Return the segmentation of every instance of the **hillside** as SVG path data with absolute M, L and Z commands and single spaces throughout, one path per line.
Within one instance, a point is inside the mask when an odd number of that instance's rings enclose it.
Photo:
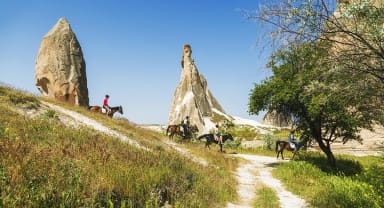
M 301 193 L 294 190 L 308 190 L 307 183 L 312 180 L 311 171 L 307 170 L 304 174 L 291 172 L 292 167 L 302 172 L 302 164 L 313 165 L 310 158 L 317 158 L 317 154 L 307 153 L 297 162 L 287 162 L 290 160 L 278 160 L 274 157 L 240 154 L 223 154 L 216 151 L 202 151 L 205 145 L 194 142 L 177 143 L 164 139 L 164 134 L 142 128 L 124 119 L 111 119 L 79 107 L 72 107 L 65 104 L 42 99 L 10 88 L 0 86 L 0 181 L 0 207 L 254 207 L 255 200 L 263 200 L 264 194 L 259 192 L 269 189 L 277 196 L 276 200 L 265 199 L 263 207 L 272 203 L 284 207 L 305 207 L 310 204 L 317 208 L 340 203 L 336 201 L 323 200 L 328 197 L 338 197 L 332 191 L 318 202 L 317 194 L 325 185 L 320 183 L 313 188 L 316 192 Z M 339 171 L 360 171 L 361 179 L 370 184 L 381 178 L 382 172 L 376 165 L 380 158 L 367 157 L 361 159 L 362 163 L 351 169 L 344 170 L 344 164 L 352 162 L 341 159 Z M 248 135 L 252 125 L 257 130 L 271 131 L 271 129 L 254 122 L 236 117 L 234 121 L 239 128 L 235 128 L 236 135 Z M 282 172 L 297 175 L 307 175 L 300 180 L 307 181 L 292 190 L 291 185 L 293 176 L 278 175 Z M 336 182 L 342 187 L 349 185 L 347 178 L 339 177 Z M 363 190 L 371 201 L 373 190 Z M 263 154 L 274 155 L 272 151 L 255 150 Z M 374 191 L 382 186 L 382 182 L 374 184 Z M 327 181 L 325 170 L 315 174 L 324 174 Z M 358 182 L 354 182 L 353 187 L 360 187 Z M 348 203 L 354 203 L 353 198 L 347 199 Z M 349 194 L 348 189 L 339 194 Z M 230 148 L 226 146 L 226 151 L 233 152 Z M 376 173 L 368 178 L 363 178 L 372 173 Z M 240 148 L 235 151 L 248 151 Z M 318 162 L 324 160 L 319 157 Z M 363 170 L 369 170 L 366 174 Z
M 215 162 L 215 166 L 204 166 L 185 156 L 177 153 L 175 149 L 161 141 L 162 135 L 139 127 L 121 119 L 110 119 L 102 115 L 95 114 L 81 108 L 71 107 L 61 103 L 55 103 L 6 87 L 0 86 L 0 162 L 0 180 L 1 194 L 0 207 L 157 207 L 167 204 L 175 206 L 182 205 L 186 207 L 209 207 L 231 201 L 235 195 L 234 181 L 230 174 L 231 169 L 236 168 L 236 160 L 217 157 L 217 152 L 207 152 L 203 157 Z M 85 124 L 85 119 L 80 123 L 70 117 L 51 107 L 59 106 L 84 115 L 109 128 L 108 133 L 101 131 L 96 131 Z

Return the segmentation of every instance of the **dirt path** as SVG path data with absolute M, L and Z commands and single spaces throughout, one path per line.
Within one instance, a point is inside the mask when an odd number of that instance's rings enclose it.
M 279 199 L 280 207 L 285 208 L 298 208 L 307 206 L 306 202 L 302 199 L 288 191 L 284 188 L 280 181 L 272 177 L 271 172 L 272 168 L 280 162 L 287 162 L 283 160 L 278 160 L 273 157 L 260 156 L 254 155 L 239 154 L 234 156 L 242 158 L 248 161 L 247 163 L 240 165 L 237 170 L 236 174 L 239 184 L 237 191 L 239 199 L 238 204 L 232 203 L 228 203 L 226 208 L 248 208 L 252 207 L 252 203 L 255 198 L 256 184 L 262 183 L 271 188 L 277 193 Z
M 41 102 L 45 105 L 61 114 L 60 119 L 65 123 L 72 126 L 76 126 L 83 125 L 87 126 L 96 130 L 118 138 L 126 142 L 139 148 L 147 151 L 151 151 L 151 150 L 141 145 L 136 141 L 116 131 L 111 129 L 100 123 L 88 117 L 78 113 L 47 102 Z M 188 150 L 178 147 L 176 143 L 169 141 L 164 141 L 168 146 L 180 153 L 191 160 L 204 166 L 208 166 L 208 162 L 202 158 L 198 158 L 192 154 L 188 152 Z
M 78 113 L 50 103 L 46 102 L 41 102 L 45 105 L 54 110 L 58 112 L 62 115 L 66 115 L 59 118 L 65 122 L 63 123 L 69 124 L 73 126 L 83 125 L 87 126 L 96 130 L 107 134 L 111 136 L 116 137 L 124 141 L 141 149 L 143 149 L 149 151 L 151 150 L 141 145 L 136 141 L 116 131 L 111 129 L 100 123 L 90 118 Z M 66 118 L 65 116 L 67 116 L 71 118 Z

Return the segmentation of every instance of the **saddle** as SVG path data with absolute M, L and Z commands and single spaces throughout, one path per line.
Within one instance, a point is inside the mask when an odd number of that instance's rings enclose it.
M 296 149 L 296 147 L 294 143 L 290 142 L 289 143 L 289 144 L 292 149 Z
M 107 112 L 105 108 L 102 108 L 102 113 L 105 114 L 107 113 L 105 112 Z

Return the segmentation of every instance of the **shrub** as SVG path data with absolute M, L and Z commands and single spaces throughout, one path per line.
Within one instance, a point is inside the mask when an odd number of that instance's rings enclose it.
M 42 116 L 43 118 L 52 119 L 56 120 L 60 118 L 59 117 L 58 113 L 54 110 L 49 109 L 49 110 L 46 111 Z
M 319 207 L 348 207 L 363 208 L 367 207 L 374 208 L 379 208 L 380 204 L 372 187 L 366 183 L 358 182 L 346 177 L 329 176 L 325 179 L 324 177 L 323 183 L 324 187 L 317 195 L 322 196 L 312 200 L 312 205 Z
M 274 150 L 275 146 L 274 146 L 277 140 L 278 142 L 279 138 L 279 137 L 275 135 L 269 134 L 265 134 L 267 135 L 263 135 L 262 138 L 264 142 L 263 149 L 270 150 Z

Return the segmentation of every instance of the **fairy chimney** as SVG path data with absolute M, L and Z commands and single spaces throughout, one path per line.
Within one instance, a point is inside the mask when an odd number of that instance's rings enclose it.
M 43 96 L 53 98 L 57 100 L 64 101 L 72 105 L 81 106 L 88 106 L 89 102 L 86 73 L 86 66 L 82 51 L 79 43 L 67 20 L 65 18 L 61 18 L 56 24 L 43 38 L 37 57 L 35 67 L 35 84 Z
M 264 115 L 262 123 L 266 125 L 270 125 L 278 127 L 290 127 L 292 124 L 292 120 L 289 115 L 282 113 L 277 113 L 279 112 L 272 110 L 274 111 L 269 111 Z
M 208 87 L 206 79 L 199 72 L 192 58 L 191 59 L 192 50 L 190 45 L 187 44 L 183 46 L 183 54 L 181 63 L 182 67 L 181 77 L 178 85 L 174 93 L 174 94 L 169 113 L 169 124 L 178 124 L 187 116 L 189 116 L 191 124 L 196 124 L 200 131 L 209 131 L 213 124 L 211 120 L 214 113 L 226 115 L 223 109 L 218 102 L 213 96 Z

